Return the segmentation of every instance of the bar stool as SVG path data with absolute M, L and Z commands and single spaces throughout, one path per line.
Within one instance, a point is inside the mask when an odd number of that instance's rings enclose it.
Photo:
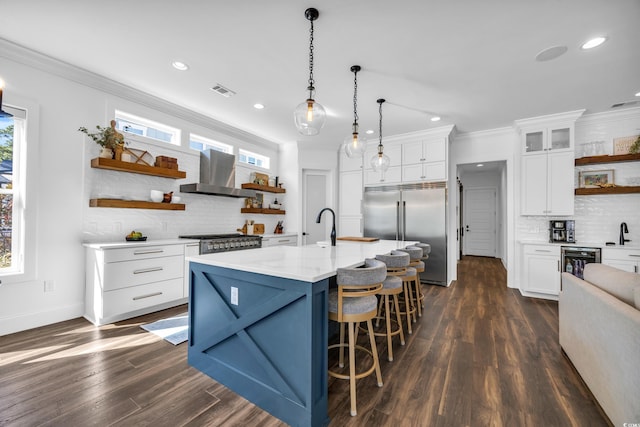
M 423 255 L 421 259 L 422 260 L 423 266 L 422 271 L 424 271 L 426 267 L 424 267 L 425 262 L 429 257 L 429 255 L 431 251 L 431 245 L 426 243 L 417 243 L 412 246 L 415 246 L 420 247 L 423 251 Z M 419 286 L 420 291 L 418 299 L 420 304 L 421 308 L 424 308 L 424 301 L 425 297 L 423 292 L 422 291 L 422 286 Z M 419 273 L 421 272 L 420 270 Z
M 386 323 L 386 333 L 376 332 L 376 336 L 387 336 L 388 360 L 393 362 L 392 337 L 396 335 L 400 336 L 401 345 L 405 345 L 405 341 L 400 313 L 398 297 L 403 291 L 403 283 L 401 277 L 406 275 L 406 271 L 410 258 L 409 254 L 397 251 L 388 254 L 376 255 L 376 259 L 385 263 L 387 270 L 387 276 L 383 283 L 383 287 L 379 294 L 381 297 L 378 307 L 378 313 L 376 317 L 376 327 L 383 318 L 381 312 L 384 307 L 384 319 Z M 396 330 L 392 330 L 392 323 L 389 301 L 389 296 L 393 296 L 394 309 L 396 316 L 395 322 L 397 326 Z
M 405 247 L 411 249 L 420 249 L 420 255 L 417 259 L 413 257 L 418 254 L 418 251 L 416 250 L 414 255 L 411 256 L 410 266 L 416 269 L 417 275 L 415 285 L 414 294 L 411 298 L 415 298 L 417 311 L 419 317 L 422 317 L 422 310 L 424 297 L 422 292 L 419 274 L 425 271 L 425 264 L 422 260 L 424 256 L 424 252 L 420 243 L 419 243 Z
M 414 294 L 414 285 L 415 287 L 415 292 L 418 292 L 420 284 L 416 267 L 420 264 L 415 261 L 419 261 L 422 256 L 422 249 L 414 246 L 408 246 L 403 249 L 398 250 L 409 254 L 410 258 L 409 266 L 407 269 L 407 274 L 402 278 L 405 289 L 405 299 L 406 301 L 405 308 L 408 324 L 408 330 L 409 334 L 412 334 L 411 326 L 408 318 L 412 315 L 414 324 L 416 321 L 416 312 L 420 311 L 420 317 L 421 315 L 421 308 L 418 304 L 414 304 L 414 298 L 417 303 L 417 299 Z
M 340 348 L 339 361 L 339 366 L 344 368 L 344 347 L 348 347 L 349 355 L 349 376 L 329 369 L 328 374 L 333 377 L 350 380 L 351 416 L 355 416 L 357 412 L 356 405 L 356 380 L 369 375 L 375 370 L 379 388 L 383 385 L 372 322 L 377 312 L 377 299 L 376 294 L 382 289 L 387 273 L 385 263 L 374 259 L 366 259 L 363 267 L 355 268 L 337 268 L 337 289 L 330 290 L 328 298 L 329 318 L 340 323 L 340 343 L 328 346 L 329 350 L 336 348 Z M 363 351 L 371 355 L 373 359 L 372 366 L 363 372 L 356 374 L 355 349 Z M 368 331 L 371 349 L 356 345 L 356 325 L 363 320 L 367 322 Z M 346 322 L 348 329 L 348 345 L 344 344 L 344 328 Z

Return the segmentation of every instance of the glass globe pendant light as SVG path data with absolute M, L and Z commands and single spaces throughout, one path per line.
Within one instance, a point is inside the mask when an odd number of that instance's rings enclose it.
M 352 133 L 344 140 L 345 153 L 350 158 L 357 158 L 363 156 L 366 148 L 366 139 L 362 136 L 359 135 L 358 128 L 357 99 L 357 74 L 362 68 L 358 65 L 353 65 L 349 70 L 354 73 L 354 94 L 353 98 L 354 112 L 354 121 L 352 125 Z
M 382 105 L 385 101 L 385 99 L 378 99 L 377 102 L 379 105 L 379 136 L 378 153 L 372 157 L 370 163 L 374 171 L 380 171 L 382 176 L 384 176 L 384 172 L 388 169 L 390 164 L 390 160 L 388 156 L 383 153 L 382 136 Z
M 313 22 L 318 18 L 319 14 L 318 10 L 314 8 L 308 8 L 305 12 L 306 19 L 310 21 L 310 38 L 309 61 L 309 77 L 307 90 L 310 92 L 307 100 L 297 106 L 294 112 L 294 122 L 300 134 L 310 136 L 317 135 L 324 124 L 326 120 L 326 113 L 322 105 L 315 101 L 315 92 L 313 72 L 314 59 L 313 54 L 314 27 Z

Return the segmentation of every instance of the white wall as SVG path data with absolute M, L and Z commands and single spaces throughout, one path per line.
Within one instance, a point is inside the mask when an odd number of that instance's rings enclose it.
M 185 149 L 132 141 L 131 147 L 148 150 L 153 156 L 166 155 L 177 157 L 180 169 L 187 172 L 187 179 L 177 180 L 90 168 L 90 159 L 97 156 L 98 146 L 76 130 L 81 126 L 107 125 L 115 108 L 167 123 L 182 129 L 186 136 L 190 131 L 271 157 L 274 176 L 278 168 L 278 145 L 123 86 L 11 45 L 1 44 L 0 71 L 6 83 L 4 104 L 29 108 L 27 121 L 37 120 L 36 132 L 27 134 L 28 142 L 38 144 L 37 155 L 27 173 L 27 180 L 36 186 L 28 196 L 30 212 L 34 213 L 35 222 L 27 229 L 28 237 L 35 238 L 35 263 L 30 279 L 16 283 L 5 277 L 0 288 L 0 335 L 14 332 L 81 316 L 84 311 L 84 260 L 83 241 L 106 241 L 123 240 L 125 234 L 134 229 L 142 231 L 152 239 L 169 238 L 192 232 L 230 232 L 242 225 L 245 219 L 251 218 L 267 223 L 267 231 L 272 230 L 278 217 L 242 215 L 239 210 L 244 200 L 180 193 L 187 208 L 184 212 L 151 210 L 94 208 L 88 206 L 89 198 L 102 194 L 116 194 L 144 200 L 151 189 L 178 192 L 179 184 L 197 182 L 199 173 L 198 155 Z M 44 280 L 55 281 L 54 292 L 44 292 Z M 249 173 L 245 170 L 238 170 L 238 178 Z

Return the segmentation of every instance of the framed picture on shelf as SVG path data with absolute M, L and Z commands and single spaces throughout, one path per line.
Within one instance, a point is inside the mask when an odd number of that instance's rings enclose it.
M 635 141 L 638 137 L 638 135 L 633 136 L 614 138 L 613 141 L 613 149 L 614 147 L 613 154 L 616 155 L 622 155 L 630 153 L 631 147 Z
M 608 184 L 614 184 L 614 170 L 599 170 L 595 171 L 581 171 L 579 174 L 579 184 L 580 188 L 598 188 L 604 186 Z

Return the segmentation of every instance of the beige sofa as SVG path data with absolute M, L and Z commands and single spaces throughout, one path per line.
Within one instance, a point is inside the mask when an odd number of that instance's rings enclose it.
M 615 426 L 622 426 L 626 423 L 640 423 L 640 274 L 626 272 L 603 264 L 586 264 L 584 271 L 584 281 L 568 273 L 562 273 L 562 288 L 559 300 L 559 338 L 561 346 L 602 408 Z

